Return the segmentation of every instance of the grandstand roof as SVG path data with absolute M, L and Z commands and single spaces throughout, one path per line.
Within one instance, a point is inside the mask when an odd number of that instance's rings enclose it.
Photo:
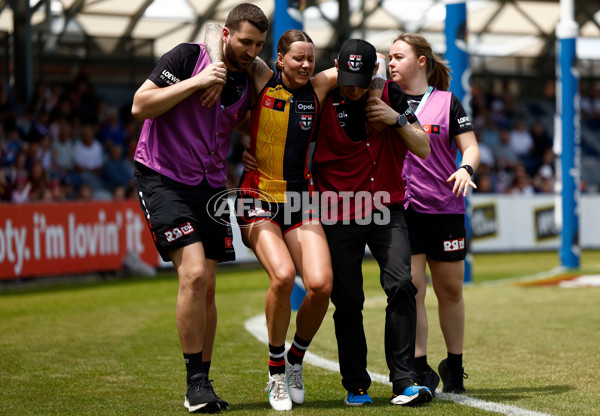
M 214 21 L 223 23 L 229 10 L 240 0 L 125 0 L 30 0 L 33 27 L 49 35 L 74 34 L 80 33 L 91 37 L 149 39 L 154 40 L 154 52 L 158 57 L 179 42 L 194 41 L 203 36 L 205 22 Z M 513 1 L 499 0 L 468 0 L 467 5 L 468 14 L 467 23 L 470 36 L 468 42 L 470 50 L 474 55 L 517 56 L 535 56 L 540 54 L 551 37 L 560 18 L 559 1 L 545 0 Z M 363 36 L 380 48 L 388 48 L 391 37 L 399 31 L 417 31 L 427 35 L 441 50 L 445 15 L 445 2 L 441 0 L 349 0 L 351 36 Z M 600 59 L 600 1 L 575 0 L 580 30 L 578 56 L 583 59 Z M 308 0 L 304 14 L 305 30 L 322 46 L 327 46 L 336 32 L 339 1 Z M 17 0 L 0 0 L 0 31 L 13 32 L 13 10 L 11 6 Z M 271 17 L 274 9 L 274 0 L 256 0 L 255 3 Z M 119 42 L 109 42 L 100 46 L 108 53 L 119 46 Z
M 228 11 L 241 0 L 30 0 L 32 38 L 42 43 L 43 53 L 54 53 L 60 56 L 89 56 L 90 47 L 99 55 L 112 59 L 120 55 L 129 60 L 149 56 L 156 59 L 180 42 L 202 40 L 206 22 L 215 21 L 224 24 Z M 507 73 L 526 72 L 530 67 L 547 68 L 549 59 L 554 59 L 556 26 L 560 19 L 560 0 L 467 0 L 468 51 L 484 67 Z M 444 27 L 446 4 L 445 0 L 305 0 L 304 28 L 315 42 L 321 58 L 329 60 L 343 38 L 358 37 L 368 40 L 381 52 L 387 54 L 393 37 L 403 31 L 419 32 L 428 37 L 437 53 L 445 53 Z M 600 0 L 574 0 L 578 27 L 577 54 L 580 60 L 600 61 Z M 0 32 L 14 33 L 15 12 L 23 14 L 23 2 L 16 0 L 0 0 Z M 253 0 L 272 19 L 275 0 Z M 338 21 L 341 5 L 347 6 L 347 22 Z M 590 74 L 598 70 L 598 61 L 591 65 Z M 268 48 L 261 56 L 270 59 Z

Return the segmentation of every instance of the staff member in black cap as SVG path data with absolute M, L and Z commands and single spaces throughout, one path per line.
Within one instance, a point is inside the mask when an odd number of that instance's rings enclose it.
M 403 163 L 407 150 L 421 158 L 426 158 L 430 152 L 429 139 L 407 102 L 404 91 L 396 83 L 377 79 L 384 85 L 381 98 L 368 98 L 367 92 L 378 66 L 375 48 L 365 40 L 350 39 L 344 42 L 336 62 L 338 88 L 329 94 L 323 105 L 320 128 L 313 158 L 313 176 L 317 190 L 321 193 L 321 218 L 331 251 L 333 274 L 332 301 L 335 307 L 334 318 L 342 383 L 348 393 L 345 399 L 347 405 L 357 406 L 373 403 L 367 392 L 371 382 L 367 369 L 367 345 L 363 325 L 362 311 L 364 301 L 362 263 L 367 245 L 380 266 L 380 282 L 387 296 L 385 331 L 385 353 L 393 389 L 392 404 L 410 406 L 429 402 L 432 398 L 431 390 L 418 384 L 413 365 L 415 345 L 416 319 L 415 287 L 412 282 L 410 250 L 407 229 L 403 214 L 404 185 L 401 174 Z M 375 124 L 387 126 L 373 130 Z

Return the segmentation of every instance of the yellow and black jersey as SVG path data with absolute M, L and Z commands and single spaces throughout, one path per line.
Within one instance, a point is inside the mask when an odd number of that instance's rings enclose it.
M 275 70 L 273 76 L 261 92 L 258 101 L 251 114 L 251 152 L 258 162 L 258 169 L 243 176 L 240 187 L 248 193 L 253 189 L 258 191 L 257 196 L 262 199 L 266 198 L 273 202 L 287 202 L 286 191 L 302 192 L 309 190 L 310 173 L 308 168 L 309 146 L 316 125 L 319 103 L 315 92 L 310 82 L 297 90 L 290 90 L 283 84 L 281 70 Z

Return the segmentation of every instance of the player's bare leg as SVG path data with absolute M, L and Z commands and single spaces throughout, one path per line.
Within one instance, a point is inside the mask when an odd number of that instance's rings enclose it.
M 245 240 L 254 251 L 257 257 L 267 272 L 270 282 L 266 297 L 265 306 L 269 343 L 269 381 L 267 387 L 269 394 L 269 401 L 274 410 L 290 410 L 292 406 L 285 377 L 285 342 L 291 315 L 291 306 L 290 297 L 293 289 L 296 272 L 291 256 L 282 236 L 280 228 L 274 223 L 267 221 L 254 222 L 250 227 L 241 229 Z
M 296 333 L 305 340 L 312 340 L 319 328 L 328 309 L 333 277 L 330 256 L 326 238 L 320 222 L 314 221 L 305 224 L 286 233 L 285 239 L 303 281 L 307 293 L 298 311 L 296 319 Z
M 285 234 L 284 238 L 304 283 L 306 294 L 299 308 L 296 318 L 296 331 L 291 348 L 286 354 L 286 377 L 291 399 L 296 403 L 304 403 L 305 391 L 303 380 L 303 358 L 311 342 L 319 328 L 328 309 L 332 286 L 333 276 L 331 261 L 327 240 L 319 220 L 313 220 L 289 231 Z

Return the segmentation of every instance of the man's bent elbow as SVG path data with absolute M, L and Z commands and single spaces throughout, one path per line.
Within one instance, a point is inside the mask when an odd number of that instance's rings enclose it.
M 131 112 L 131 113 L 133 117 L 136 121 L 140 122 L 144 121 L 146 117 L 144 115 L 139 107 L 134 104 L 132 107 Z

